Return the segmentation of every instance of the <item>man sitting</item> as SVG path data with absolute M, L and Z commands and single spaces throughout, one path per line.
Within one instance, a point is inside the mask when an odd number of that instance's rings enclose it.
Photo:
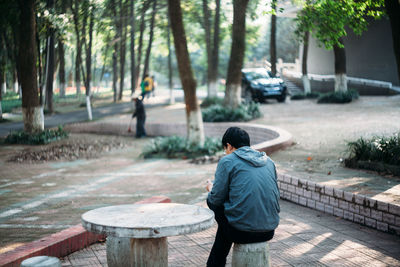
M 275 230 L 279 223 L 279 214 L 280 210 L 279 201 L 280 195 L 277 183 L 277 176 L 274 162 L 263 152 L 256 151 L 250 148 L 250 139 L 247 132 L 237 127 L 230 127 L 226 131 L 222 139 L 222 143 L 224 147 L 226 155 L 219 162 L 215 174 L 215 180 L 213 185 L 209 180 L 206 188 L 209 192 L 207 202 L 210 209 L 214 211 L 218 227 L 214 243 L 207 262 L 207 266 L 225 266 L 226 260 L 233 242 L 242 244 L 251 243 L 264 242 L 273 238 Z

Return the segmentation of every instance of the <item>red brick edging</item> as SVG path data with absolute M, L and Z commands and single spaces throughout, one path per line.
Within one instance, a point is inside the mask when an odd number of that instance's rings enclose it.
M 94 234 L 87 231 L 80 224 L 35 241 L 23 245 L 11 251 L 1 254 L 0 255 L 0 267 L 19 267 L 21 262 L 25 259 L 30 257 L 46 255 L 46 256 L 63 257 L 82 249 L 92 244 L 105 239 L 105 235 Z M 167 196 L 154 196 L 137 202 L 134 204 L 157 203 L 170 203 L 171 201 Z

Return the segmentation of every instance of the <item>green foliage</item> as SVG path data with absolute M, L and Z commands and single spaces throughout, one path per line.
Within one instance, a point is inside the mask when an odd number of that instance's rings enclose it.
M 359 35 L 366 30 L 368 25 L 367 18 L 370 17 L 377 19 L 383 16 L 384 12 L 384 0 L 343 0 L 339 1 L 333 0 L 316 0 L 314 1 L 306 0 L 301 11 L 297 15 L 296 19 L 297 25 L 296 33 L 301 41 L 303 40 L 304 32 L 311 32 L 315 38 L 328 49 L 332 49 L 336 45 L 340 47 L 344 47 L 339 39 L 342 37 L 347 35 L 346 29 L 347 25 L 355 34 Z
M 216 104 L 202 110 L 203 122 L 229 122 L 248 121 L 252 119 L 258 118 L 262 116 L 259 106 L 259 104 L 254 102 L 250 102 L 249 104 L 242 104 L 236 109 Z
M 57 130 L 47 129 L 43 131 L 35 133 L 29 134 L 23 131 L 13 132 L 9 134 L 6 138 L 4 142 L 8 144 L 21 144 L 38 145 L 47 144 L 51 142 L 59 140 L 68 137 L 68 134 L 60 125 Z
M 295 94 L 291 96 L 291 100 L 302 100 L 307 98 L 309 99 L 313 99 L 318 98 L 322 95 L 320 93 L 316 92 L 311 92 L 306 94 L 302 93 Z
M 326 103 L 349 103 L 353 101 L 354 100 L 359 98 L 359 93 L 355 90 L 351 89 L 346 92 L 332 92 L 321 95 L 318 99 L 317 103 L 321 104 Z
M 205 98 L 202 102 L 200 106 L 203 108 L 206 108 L 213 105 L 223 105 L 223 100 L 224 102 L 223 98 L 215 97 L 209 97 Z
M 356 142 L 350 142 L 347 144 L 350 154 L 348 160 L 380 162 L 393 165 L 400 166 L 400 133 L 389 137 L 380 136 L 382 137 L 374 137 L 370 139 L 359 138 Z
M 2 99 L 5 100 L 10 100 L 19 99 L 19 94 L 14 92 L 15 91 L 7 91 L 3 96 L 2 94 Z
M 1 103 L 3 113 L 9 113 L 15 108 L 21 107 L 22 101 L 19 99 L 12 99 L 10 100 L 2 100 Z
M 205 142 L 203 147 L 196 144 L 191 144 L 186 138 L 178 136 L 172 136 L 168 137 L 159 137 L 153 140 L 149 145 L 144 148 L 142 155 L 146 158 L 158 157 L 175 158 L 193 158 L 206 155 L 209 156 L 214 155 L 218 152 L 223 150 L 222 144 L 219 139 L 206 137 Z

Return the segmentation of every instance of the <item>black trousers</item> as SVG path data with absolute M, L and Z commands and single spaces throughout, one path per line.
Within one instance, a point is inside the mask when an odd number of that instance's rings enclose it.
M 207 263 L 207 267 L 221 267 L 225 266 L 227 257 L 233 243 L 237 243 L 242 244 L 264 242 L 272 239 L 274 235 L 274 230 L 266 232 L 250 232 L 242 231 L 238 230 L 230 225 L 224 213 L 224 207 L 215 206 L 207 201 L 207 204 L 210 209 L 214 211 L 218 227 L 214 243 L 209 256 Z
M 137 118 L 136 131 L 136 137 L 138 137 L 138 138 L 146 136 L 146 132 L 144 126 L 145 122 L 145 118 L 147 117 L 142 117 L 138 116 Z

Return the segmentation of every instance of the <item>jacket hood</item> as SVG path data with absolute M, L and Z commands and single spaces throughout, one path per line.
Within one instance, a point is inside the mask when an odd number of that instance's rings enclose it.
M 248 146 L 247 146 L 234 150 L 236 151 L 232 152 L 240 158 L 248 162 L 254 166 L 259 167 L 267 165 L 268 157 L 264 152 L 260 152 L 253 149 Z

